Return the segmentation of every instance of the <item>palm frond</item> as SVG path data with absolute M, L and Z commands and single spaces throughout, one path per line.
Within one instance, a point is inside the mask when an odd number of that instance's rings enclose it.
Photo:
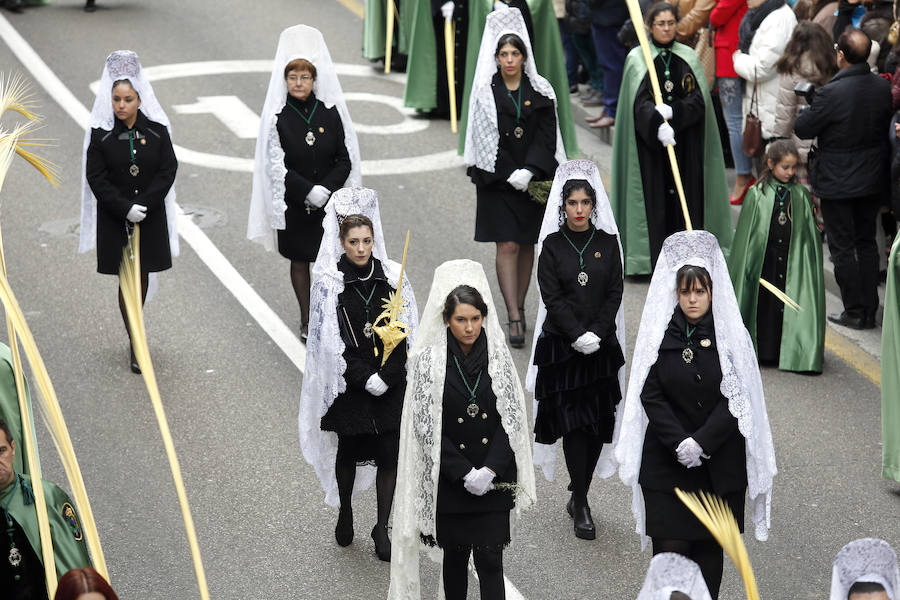
M 1 190 L 7 173 L 11 165 L 12 159 L 15 153 L 17 138 L 14 134 L 0 129 L 0 190 Z
M 0 73 L 0 117 L 8 110 L 16 112 L 32 122 L 40 121 L 41 117 L 34 111 L 39 106 L 32 92 L 30 83 L 19 74 L 7 76 Z

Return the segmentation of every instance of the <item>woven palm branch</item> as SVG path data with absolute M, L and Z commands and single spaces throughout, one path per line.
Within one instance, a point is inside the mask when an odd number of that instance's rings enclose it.
M 410 234 L 408 229 L 405 243 L 402 262 L 396 290 L 389 294 L 389 299 L 384 299 L 383 310 L 374 321 L 373 329 L 382 341 L 384 348 L 382 359 L 383 366 L 392 352 L 409 334 L 409 326 L 398 319 L 403 307 L 402 286 Z M 384 320 L 383 326 L 378 324 Z

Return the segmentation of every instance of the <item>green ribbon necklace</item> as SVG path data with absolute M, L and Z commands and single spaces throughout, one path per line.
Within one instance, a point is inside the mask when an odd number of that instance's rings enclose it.
M 370 315 L 371 301 L 377 286 L 373 283 L 372 289 L 367 298 L 361 291 L 360 293 L 358 286 L 354 284 L 353 288 L 359 296 L 364 302 L 364 306 L 366 317 L 366 322 L 364 326 L 363 333 L 366 338 L 371 338 L 373 333 L 373 326 L 371 322 Z
M 684 348 L 682 352 L 682 358 L 686 364 L 690 364 L 693 360 L 694 356 L 694 353 L 691 347 L 693 344 L 691 337 L 696 330 L 696 326 L 692 327 L 689 323 L 686 326 L 687 347 Z
M 16 545 L 14 536 L 15 530 L 15 525 L 13 519 L 9 513 L 8 508 L 15 493 L 20 476 L 16 473 L 14 477 L 13 482 L 10 486 L 10 490 L 5 503 L 1 508 L 5 517 L 7 527 L 6 531 L 9 539 L 9 545 L 8 562 L 13 568 L 17 568 L 21 565 L 23 558 L 22 554 Z M 14 581 L 20 581 L 21 575 L 17 572 L 14 576 Z
M 483 372 L 482 368 L 478 373 L 474 386 L 469 386 L 468 382 L 462 370 L 459 361 L 455 355 L 453 358 L 463 383 L 469 394 L 468 402 L 469 403 L 466 409 L 467 414 L 472 418 L 476 417 L 480 409 L 476 401 L 476 394 Z
M 129 172 L 133 177 L 137 177 L 140 171 L 135 159 L 135 152 L 134 145 L 135 133 L 133 129 L 128 131 L 130 163 Z
M 671 77 L 670 65 L 673 54 L 671 50 L 666 48 L 658 48 L 660 57 L 663 63 L 664 69 L 664 88 L 667 94 L 667 101 L 672 101 L 672 96 L 671 94 L 674 89 L 674 84 L 671 80 L 670 75 Z
M 777 219 L 779 225 L 784 226 L 790 217 L 789 210 L 790 191 L 785 185 L 779 184 L 775 186 L 775 197 L 778 202 L 779 208 L 779 213 Z
M 309 146 L 313 146 L 316 140 L 316 138 L 313 132 L 311 122 L 319 103 L 318 99 L 316 99 L 313 107 L 308 118 L 296 107 L 291 102 L 289 98 L 285 103 L 296 112 L 307 125 L 308 131 L 305 137 L 305 141 Z
M 517 98 L 513 98 L 512 92 L 507 88 L 507 93 L 516 110 L 516 126 L 513 133 L 518 140 L 524 135 L 524 130 L 520 125 L 522 101 L 521 102 L 522 85 L 521 80 L 517 93 Z
M 564 231 L 561 232 L 570 245 L 576 252 L 578 254 L 580 271 L 578 274 L 577 279 L 578 283 L 583 287 L 587 285 L 589 278 L 585 270 L 585 264 L 583 258 L 583 254 L 592 240 L 597 230 L 592 227 L 591 234 L 583 247 L 579 250 Z

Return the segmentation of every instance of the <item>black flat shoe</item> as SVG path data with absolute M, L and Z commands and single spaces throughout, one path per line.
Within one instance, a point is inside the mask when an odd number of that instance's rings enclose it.
M 130 368 L 133 373 L 137 374 L 141 374 L 142 372 L 136 359 L 133 349 L 130 349 Z
M 570 498 L 566 504 L 566 509 L 568 514 L 570 518 L 574 518 L 574 493 L 570 496 Z
M 519 328 L 522 326 L 522 320 L 512 320 L 507 323 L 508 327 L 509 345 L 514 348 L 522 348 L 525 344 L 525 338 L 524 331 Z M 513 332 L 520 332 L 518 331 L 523 331 L 517 335 Z
M 348 508 L 346 510 L 341 507 L 335 529 L 335 538 L 338 545 L 344 547 L 348 546 L 352 543 L 354 534 L 352 509 Z
M 830 322 L 853 329 L 858 330 L 869 329 L 874 327 L 874 318 L 872 321 L 871 325 L 869 326 L 865 318 L 859 317 L 853 317 L 844 312 L 837 314 L 831 314 L 827 315 L 827 318 Z
M 373 528 L 371 535 L 375 545 L 375 550 L 376 554 L 381 561 L 390 562 L 391 558 L 391 542 L 388 536 L 386 526 L 376 524 Z
M 589 506 L 586 503 L 582 506 L 576 506 L 574 509 L 575 514 L 574 519 L 574 533 L 577 538 L 588 540 L 594 540 L 596 537 L 596 531 L 594 523 L 592 519 Z

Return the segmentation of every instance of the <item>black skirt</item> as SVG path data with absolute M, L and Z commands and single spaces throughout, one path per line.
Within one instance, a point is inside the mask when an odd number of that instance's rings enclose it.
M 643 488 L 642 492 L 644 497 L 646 521 L 646 534 L 652 538 L 693 541 L 714 539 L 711 533 L 693 514 L 673 492 L 656 491 Z M 723 498 L 730 508 L 738 524 L 740 532 L 744 533 L 745 490 L 725 494 Z
M 535 398 L 538 402 L 535 424 L 535 439 L 538 443 L 551 444 L 567 433 L 579 429 L 600 437 L 603 442 L 611 442 L 614 428 L 616 408 L 622 397 L 617 372 L 625 361 L 616 337 L 604 341 L 597 352 L 587 355 L 575 351 L 563 337 L 557 334 L 544 332 L 539 339 L 536 346 L 534 363 L 538 368 L 535 390 Z
M 436 517 L 436 535 L 437 543 L 441 548 L 457 550 L 470 549 L 474 547 L 483 548 L 502 548 L 508 545 L 511 539 L 510 528 L 509 511 L 493 511 L 491 512 L 463 513 L 449 513 L 437 512 Z
M 475 242 L 514 242 L 525 245 L 533 245 L 537 243 L 544 212 L 544 206 L 531 200 L 527 192 L 518 192 L 506 184 L 510 191 L 496 190 L 497 186 L 476 186 L 476 201 Z
M 278 250 L 281 255 L 289 260 L 305 262 L 315 262 L 323 235 L 323 229 L 324 209 L 316 209 L 307 214 L 306 208 L 289 205 L 285 213 L 285 230 L 277 230 Z
M 399 451 L 399 431 L 376 434 L 338 435 L 337 461 L 342 462 L 354 462 L 358 465 L 369 465 L 389 467 L 397 467 Z

